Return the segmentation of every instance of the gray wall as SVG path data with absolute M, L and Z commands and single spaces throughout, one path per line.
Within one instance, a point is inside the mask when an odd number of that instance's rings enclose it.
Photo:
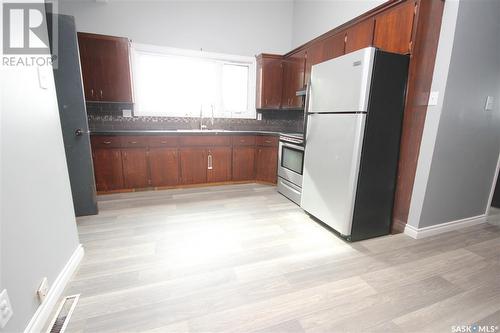
M 486 212 L 500 149 L 500 110 L 499 106 L 500 96 L 500 25 L 497 17 L 500 12 L 500 0 L 460 0 L 458 7 L 458 14 L 452 51 L 449 61 L 449 71 L 435 76 L 433 81 L 446 82 L 445 90 L 440 92 L 443 98 L 442 109 L 433 112 L 441 112 L 437 118 L 430 109 L 427 113 L 426 128 L 438 124 L 435 142 L 426 142 L 435 146 L 431 157 L 419 155 L 419 168 L 426 164 L 425 158 L 430 158 L 428 179 L 421 173 L 415 182 L 426 182 L 426 187 L 419 218 L 410 223 L 420 228 L 485 214 Z M 493 95 L 496 101 L 494 111 L 485 111 L 484 107 L 487 95 Z M 450 42 L 441 37 L 440 44 Z
M 387 1 L 385 0 L 325 0 L 321 1 L 315 0 L 294 0 L 292 39 L 292 46 L 296 47 L 348 21 L 373 8 Z
M 134 42 L 197 50 L 201 48 L 206 51 L 251 56 L 262 52 L 277 53 L 285 53 L 291 49 L 291 39 L 293 4 L 292 0 L 274 1 L 111 1 L 105 3 L 99 3 L 93 1 L 61 0 L 59 4 L 59 12 L 75 16 L 78 31 L 83 31 L 130 37 Z
M 24 329 L 34 314 L 38 306 L 36 291 L 43 277 L 47 277 L 50 285 L 61 271 L 79 244 L 64 150 L 54 83 L 51 67 L 46 69 L 49 80 L 49 89 L 40 89 L 36 67 L 2 67 L 0 76 L 3 82 L 9 82 L 2 85 L 1 118 L 1 216 L 0 252 L 1 256 L 0 277 L 0 289 L 7 289 L 13 306 L 14 316 L 3 330 L 7 332 L 19 332 Z

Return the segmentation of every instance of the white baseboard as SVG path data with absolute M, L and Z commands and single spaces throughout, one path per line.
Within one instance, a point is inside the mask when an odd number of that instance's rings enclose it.
M 36 333 L 41 332 L 48 320 L 51 313 L 56 305 L 73 274 L 78 267 L 80 262 L 84 255 L 84 250 L 81 243 L 75 250 L 63 269 L 59 274 L 53 283 L 43 303 L 38 308 L 23 333 Z
M 417 228 L 408 224 L 406 226 L 404 230 L 405 234 L 415 239 L 423 238 L 439 234 L 446 232 L 463 228 L 474 225 L 479 224 L 486 222 L 486 214 L 476 216 L 459 220 L 453 221 L 431 226 L 421 228 Z

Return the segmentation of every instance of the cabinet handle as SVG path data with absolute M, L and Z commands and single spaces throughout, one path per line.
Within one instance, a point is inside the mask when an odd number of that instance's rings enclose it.
M 265 143 L 271 143 L 273 141 L 269 140 L 265 140 Z
M 265 99 L 265 105 L 269 104 L 268 103 L 268 99 Z
M 100 91 L 101 99 L 103 99 L 103 93 L 101 89 Z
M 212 162 L 212 155 L 208 155 L 208 170 L 212 170 L 213 169 Z
M 168 141 L 162 141 L 159 143 L 164 144 L 168 143 L 166 142 Z
M 95 90 L 91 89 L 91 94 L 92 98 L 94 95 L 94 91 Z
M 110 142 L 112 141 L 103 141 L 103 144 L 107 145 L 112 143 Z

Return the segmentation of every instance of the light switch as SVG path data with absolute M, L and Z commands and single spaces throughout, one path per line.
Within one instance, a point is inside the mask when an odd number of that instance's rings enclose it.
M 49 75 L 48 66 L 39 66 L 37 67 L 39 82 L 39 87 L 42 89 L 47 89 L 49 85 Z
M 4 328 L 11 317 L 12 317 L 13 313 L 12 307 L 6 289 L 4 289 L 0 294 L 0 328 Z
M 438 103 L 439 95 L 439 91 L 431 91 L 429 95 L 428 106 L 436 106 Z
M 494 97 L 492 96 L 488 96 L 486 100 L 485 106 L 485 110 L 488 111 L 492 111 L 494 107 Z

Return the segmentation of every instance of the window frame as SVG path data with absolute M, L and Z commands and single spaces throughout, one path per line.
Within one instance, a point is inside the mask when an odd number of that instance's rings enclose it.
M 244 56 L 210 52 L 176 48 L 138 43 L 131 43 L 131 50 L 130 55 L 131 71 L 133 91 L 136 91 L 136 81 L 133 77 L 137 77 L 137 53 L 162 56 L 163 55 L 191 57 L 206 60 L 213 60 L 217 62 L 238 65 L 248 66 L 247 106 L 247 110 L 240 113 L 231 113 L 230 117 L 214 117 L 217 118 L 247 119 L 257 119 L 257 113 L 255 105 L 256 93 L 256 61 L 255 57 Z M 139 110 L 135 108 L 134 113 L 138 116 L 180 117 L 196 118 L 199 117 L 196 110 L 190 115 L 181 116 L 177 114 L 173 114 L 169 115 L 168 113 L 157 115 L 143 113 Z M 204 112 L 204 117 L 210 117 L 209 112 Z M 226 110 L 220 110 L 216 112 L 223 112 Z

